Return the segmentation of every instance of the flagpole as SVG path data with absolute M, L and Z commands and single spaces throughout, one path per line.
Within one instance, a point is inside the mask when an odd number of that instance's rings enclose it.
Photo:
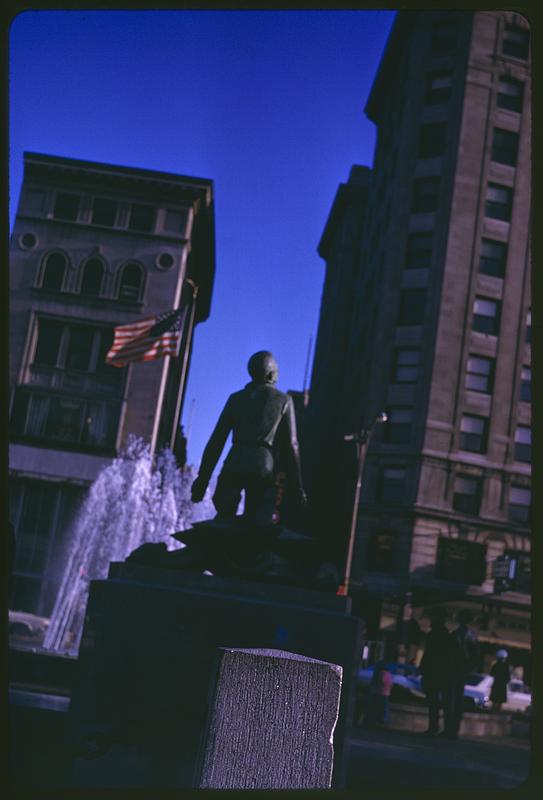
M 183 361 L 180 376 L 179 386 L 174 417 L 174 421 L 170 441 L 170 448 L 173 452 L 176 437 L 180 419 L 181 407 L 185 386 L 185 382 L 187 373 L 189 354 L 191 346 L 198 290 L 198 286 L 190 279 L 188 278 L 184 281 L 192 287 L 192 296 L 187 335 L 183 356 Z

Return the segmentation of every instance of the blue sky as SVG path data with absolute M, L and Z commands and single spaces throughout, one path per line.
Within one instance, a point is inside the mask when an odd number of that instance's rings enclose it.
M 13 222 L 22 176 L 24 150 L 179 173 L 214 180 L 216 225 L 216 279 L 210 319 L 197 327 L 183 419 L 190 431 L 188 461 L 197 464 L 207 439 L 229 393 L 247 383 L 246 362 L 259 348 L 272 350 L 279 364 L 279 389 L 302 389 L 310 338 L 315 342 L 325 266 L 316 250 L 339 183 L 347 180 L 352 164 L 372 165 L 375 132 L 363 109 L 396 12 L 389 11 L 27 11 L 12 22 L 10 41 L 10 217 Z

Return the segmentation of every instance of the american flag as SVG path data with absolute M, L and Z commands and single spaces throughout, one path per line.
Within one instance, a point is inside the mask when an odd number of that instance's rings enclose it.
M 131 323 L 115 327 L 114 332 L 114 341 L 104 360 L 112 366 L 122 367 L 130 362 L 154 360 L 168 355 L 173 356 L 178 355 L 186 314 L 186 307 Z

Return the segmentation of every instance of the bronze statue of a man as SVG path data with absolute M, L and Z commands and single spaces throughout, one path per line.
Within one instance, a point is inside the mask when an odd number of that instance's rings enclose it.
M 192 486 L 192 501 L 197 502 L 202 500 L 212 474 L 229 435 L 232 431 L 232 445 L 219 475 L 213 501 L 219 518 L 231 519 L 235 517 L 243 489 L 245 493 L 245 518 L 259 524 L 273 524 L 277 492 L 276 478 L 279 470 L 284 471 L 295 500 L 304 505 L 306 501 L 302 480 L 293 401 L 291 396 L 274 387 L 278 377 L 278 367 L 273 355 L 267 351 L 259 351 L 248 360 L 248 371 L 252 379 L 243 389 L 230 395 L 204 451 L 199 473 Z

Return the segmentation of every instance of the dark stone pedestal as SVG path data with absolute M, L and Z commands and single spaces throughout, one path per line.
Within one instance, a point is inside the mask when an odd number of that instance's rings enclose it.
M 111 564 L 109 579 L 92 582 L 80 651 L 78 676 L 73 690 L 69 721 L 69 740 L 74 750 L 72 787 L 121 787 L 186 788 L 198 785 L 196 768 L 208 711 L 209 690 L 218 648 L 275 648 L 340 665 L 343 669 L 342 701 L 334 739 L 335 759 L 333 786 L 341 787 L 344 783 L 346 750 L 343 743 L 352 721 L 354 680 L 361 644 L 360 620 L 349 616 L 348 599 L 291 587 L 147 567 L 126 562 Z

